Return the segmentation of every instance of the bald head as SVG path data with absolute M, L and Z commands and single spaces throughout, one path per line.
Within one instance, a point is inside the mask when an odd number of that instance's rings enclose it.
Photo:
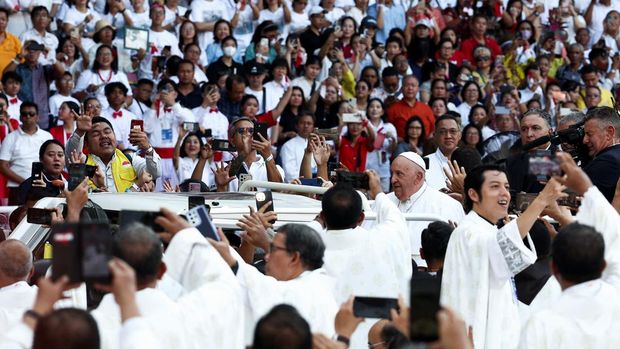
M 32 253 L 25 244 L 18 240 L 11 239 L 0 243 L 0 271 L 0 288 L 21 281 L 27 281 L 31 274 L 33 268 Z
M 383 343 L 382 335 L 382 331 L 385 326 L 389 324 L 389 321 L 385 319 L 381 319 L 374 324 L 370 329 L 368 333 L 368 341 L 369 345 L 375 345 L 374 348 L 384 348 L 388 347 Z

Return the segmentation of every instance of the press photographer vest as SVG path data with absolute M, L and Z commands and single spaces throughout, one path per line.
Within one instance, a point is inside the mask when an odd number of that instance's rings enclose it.
M 124 192 L 132 186 L 137 178 L 137 176 L 130 159 L 118 149 L 115 150 L 115 155 L 112 161 L 112 174 L 116 191 L 120 193 Z M 97 166 L 92 156 L 93 155 L 88 155 L 86 163 L 88 165 Z M 95 184 L 89 179 L 89 185 L 94 188 L 96 188 Z

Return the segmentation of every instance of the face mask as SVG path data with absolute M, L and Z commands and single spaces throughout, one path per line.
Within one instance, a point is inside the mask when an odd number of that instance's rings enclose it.
M 223 47 L 223 52 L 225 56 L 230 57 L 234 56 L 236 52 L 236 47 L 233 46 Z
M 521 30 L 521 35 L 524 40 L 528 40 L 530 39 L 532 35 L 532 31 L 530 30 Z
M 271 39 L 269 43 L 271 47 L 274 47 L 277 41 L 275 38 L 273 39 Z

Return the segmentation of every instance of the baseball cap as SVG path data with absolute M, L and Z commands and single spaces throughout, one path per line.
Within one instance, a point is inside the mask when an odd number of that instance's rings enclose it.
M 255 62 L 254 62 L 247 65 L 245 70 L 246 74 L 251 75 L 259 75 L 265 73 L 265 71 L 263 65 L 259 63 Z
M 378 27 L 376 19 L 372 17 L 368 16 L 367 16 L 363 18 L 361 22 L 360 27 L 366 28 L 371 27 L 377 28 Z
M 398 157 L 404 157 L 420 167 L 422 170 L 426 171 L 426 165 L 423 158 L 418 154 L 414 152 L 408 151 L 410 152 L 404 152 L 398 155 Z
M 315 6 L 313 7 L 312 7 L 309 13 L 309 16 L 313 16 L 314 15 L 327 13 L 327 11 L 320 6 Z
M 37 42 L 33 40 L 30 40 L 24 45 L 27 50 L 36 51 L 34 50 L 43 51 L 44 49 L 44 45 Z

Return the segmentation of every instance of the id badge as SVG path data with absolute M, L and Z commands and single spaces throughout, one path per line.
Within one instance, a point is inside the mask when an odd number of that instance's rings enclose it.
M 171 127 L 167 129 L 162 129 L 162 141 L 165 142 L 172 142 L 173 134 Z

